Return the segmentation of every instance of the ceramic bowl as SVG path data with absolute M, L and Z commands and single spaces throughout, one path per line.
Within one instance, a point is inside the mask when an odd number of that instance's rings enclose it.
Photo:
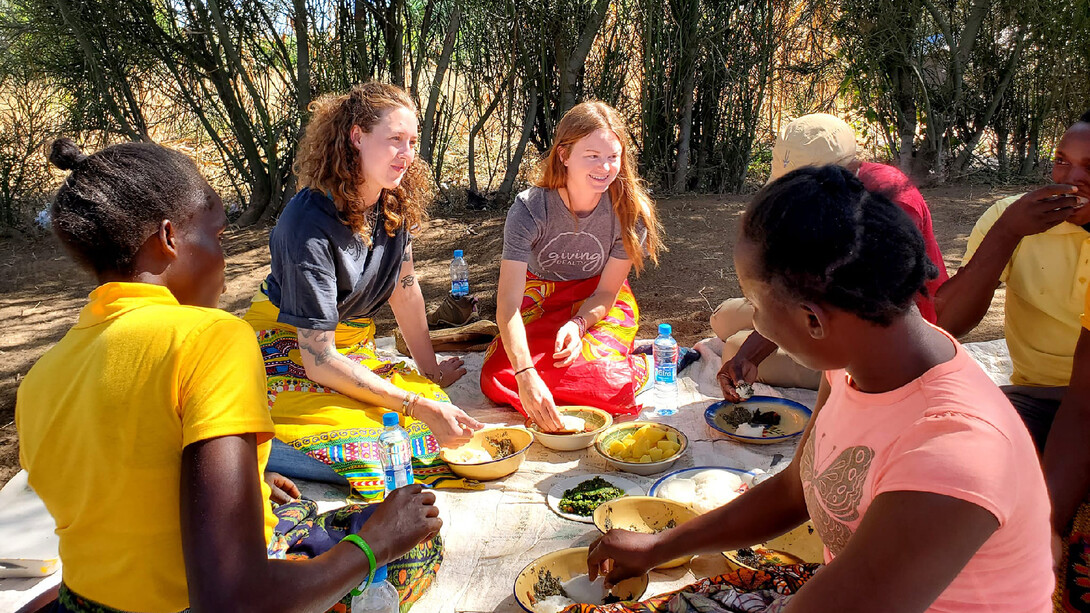
M 648 496 L 629 496 L 602 503 L 593 514 L 594 525 L 603 533 L 613 529 L 620 529 L 647 534 L 654 534 L 677 526 L 695 518 L 699 515 L 687 506 L 671 500 Z M 659 565 L 655 569 L 664 569 L 673 568 L 687 563 L 693 556 L 684 556 Z
M 540 577 L 547 572 L 562 582 L 587 573 L 587 565 L 588 547 L 559 550 L 545 555 L 532 562 L 521 571 L 515 580 L 514 593 L 516 600 L 523 610 L 533 613 L 533 606 L 537 599 L 534 593 L 534 587 Z M 612 588 L 611 593 L 623 601 L 636 601 L 644 595 L 649 581 L 647 574 L 622 581 Z
M 531 419 L 526 419 L 526 427 L 534 432 L 535 439 L 547 448 L 560 451 L 571 451 L 584 449 L 592 445 L 596 436 L 606 428 L 612 425 L 613 421 L 612 415 L 598 408 L 586 406 L 562 406 L 557 408 L 561 416 L 568 415 L 582 418 L 592 430 L 580 433 L 570 434 L 551 433 L 540 431 L 535 423 Z
M 526 452 L 534 441 L 534 434 L 525 428 L 515 427 L 492 427 L 477 431 L 468 443 L 462 446 L 472 449 L 483 450 L 492 455 L 495 448 L 493 441 L 510 440 L 515 453 L 506 457 L 478 463 L 461 463 L 451 460 L 453 450 L 443 449 L 440 453 L 440 458 L 449 465 L 452 471 L 460 477 L 480 481 L 486 481 L 500 479 L 516 472 L 525 458 Z
M 688 439 L 681 431 L 671 426 L 659 423 L 646 421 L 637 421 L 620 424 L 616 424 L 602 431 L 597 437 L 594 444 L 595 450 L 612 466 L 620 470 L 646 476 L 660 473 L 669 468 L 684 454 L 688 446 Z M 645 425 L 650 425 L 668 432 L 674 433 L 677 437 L 680 448 L 671 456 L 656 462 L 643 463 L 626 461 L 612 457 L 607 451 L 609 444 L 615 441 L 622 439 Z
M 823 544 L 810 520 L 803 524 L 788 532 L 765 543 L 756 545 L 750 549 L 759 548 L 781 554 L 782 563 L 788 564 L 801 563 L 824 563 L 824 555 Z M 739 558 L 737 550 L 723 553 L 732 567 L 759 570 L 755 566 L 748 563 Z
M 740 403 L 720 401 L 709 406 L 705 413 L 705 421 L 713 429 L 738 442 L 753 444 L 770 444 L 794 440 L 804 431 L 812 413 L 810 409 L 800 403 L 783 398 L 764 396 L 754 396 Z M 738 435 L 725 418 L 739 405 L 750 410 L 776 411 L 781 417 L 780 425 L 766 429 L 763 436 L 754 436 Z

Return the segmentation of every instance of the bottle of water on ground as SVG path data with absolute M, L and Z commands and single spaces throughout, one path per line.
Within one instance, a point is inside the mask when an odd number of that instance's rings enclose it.
M 454 257 L 450 265 L 451 289 L 451 294 L 456 297 L 469 295 L 468 267 L 463 257 L 463 250 L 454 250 Z
M 654 342 L 653 347 L 655 386 L 655 408 L 654 415 L 660 417 L 677 414 L 677 371 L 679 351 L 677 341 L 671 336 L 672 330 L 671 324 L 659 324 L 659 335 Z
M 384 471 L 386 491 L 390 492 L 397 488 L 413 483 L 411 442 L 407 433 L 399 425 L 400 413 L 390 412 L 383 415 L 383 425 L 385 430 L 380 436 L 378 441 L 381 449 L 381 457 Z
M 399 596 L 397 590 L 387 579 L 387 566 L 380 566 L 375 569 L 375 574 L 371 584 L 365 591 L 353 590 L 353 598 L 351 604 L 351 613 L 398 613 L 400 606 Z

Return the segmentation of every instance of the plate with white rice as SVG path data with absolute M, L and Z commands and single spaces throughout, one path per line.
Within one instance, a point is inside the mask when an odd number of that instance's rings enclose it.
M 704 514 L 729 502 L 752 487 L 755 474 L 751 471 L 719 466 L 702 466 L 682 469 L 667 474 L 654 483 L 648 495 L 675 501 L 688 506 L 698 513 Z

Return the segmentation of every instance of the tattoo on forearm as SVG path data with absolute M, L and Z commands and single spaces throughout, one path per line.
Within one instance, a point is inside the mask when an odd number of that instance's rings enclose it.
M 408 288 L 412 286 L 415 282 L 415 276 L 411 274 L 403 276 L 401 280 L 401 284 L 403 288 Z

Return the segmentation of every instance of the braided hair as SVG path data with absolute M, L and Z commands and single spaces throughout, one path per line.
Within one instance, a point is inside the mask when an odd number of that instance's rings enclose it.
M 917 294 L 927 294 L 924 284 L 937 276 L 937 269 L 927 255 L 922 235 L 903 210 L 883 195 L 868 192 L 855 175 L 837 164 L 820 167 L 804 167 L 791 172 L 761 190 L 748 207 L 743 220 L 743 237 L 757 246 L 760 275 L 774 286 L 801 300 L 827 304 L 881 325 L 887 325 L 910 309 Z
M 98 275 L 114 273 L 127 277 L 134 274 L 134 259 L 138 250 L 164 219 L 179 220 L 190 215 L 201 206 L 211 206 L 210 189 L 191 159 L 179 152 L 151 143 L 124 143 L 108 147 L 90 156 L 83 154 L 71 139 L 61 137 L 52 143 L 49 159 L 52 165 L 70 172 L 54 197 L 51 207 L 52 229 L 75 260 Z

